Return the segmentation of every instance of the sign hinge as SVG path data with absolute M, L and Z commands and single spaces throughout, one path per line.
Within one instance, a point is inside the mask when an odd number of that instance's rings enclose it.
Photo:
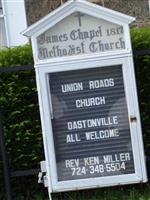
M 38 175 L 38 183 L 41 184 L 41 183 L 44 184 L 45 187 L 48 187 L 48 183 L 47 172 L 46 165 L 46 161 L 41 161 L 40 164 L 41 170 Z

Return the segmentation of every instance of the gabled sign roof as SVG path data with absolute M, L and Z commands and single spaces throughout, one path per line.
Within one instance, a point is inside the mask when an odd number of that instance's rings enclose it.
M 118 12 L 107 8 L 102 7 L 84 0 L 69 0 L 69 1 L 55 10 L 34 24 L 32 25 L 24 31 L 23 30 L 22 34 L 28 37 L 34 36 L 38 36 L 45 31 L 49 29 L 62 20 L 66 17 L 70 15 L 75 12 L 80 12 L 97 18 L 101 19 L 120 25 L 124 25 L 132 23 L 135 19 L 135 18 Z

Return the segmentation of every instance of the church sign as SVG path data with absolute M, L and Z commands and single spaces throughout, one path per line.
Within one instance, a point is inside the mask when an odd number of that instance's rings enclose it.
M 58 57 L 71 56 L 75 56 L 85 54 L 99 53 L 111 51 L 117 51 L 125 49 L 124 30 L 123 26 L 108 22 L 104 20 L 100 20 L 92 17 L 88 15 L 82 14 L 78 12 L 67 17 L 55 26 L 43 33 L 37 37 L 38 49 L 38 56 L 40 60 Z
M 135 19 L 125 15 L 93 4 L 82 0 L 69 0 L 68 2 L 26 30 L 24 34 L 31 37 L 33 47 L 38 93 L 42 126 L 45 156 L 45 162 L 42 162 L 42 170 L 46 175 L 39 177 L 44 177 L 44 183 L 48 188 L 50 200 L 51 198 L 51 193 L 54 192 L 119 185 L 146 182 L 147 178 L 139 110 L 137 97 L 132 53 L 130 37 L 129 24 Z

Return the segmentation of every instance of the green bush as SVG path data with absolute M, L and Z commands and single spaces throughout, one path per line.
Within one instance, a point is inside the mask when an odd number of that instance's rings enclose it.
M 140 107 L 141 117 L 143 132 L 144 139 L 145 145 L 146 154 L 149 156 L 150 156 L 150 94 L 149 90 L 150 84 L 150 55 L 146 55 L 144 56 L 135 56 L 134 58 L 136 77 L 137 84 L 139 99 L 139 103 Z M 149 49 L 150 51 L 150 28 L 144 28 L 140 29 L 133 29 L 131 32 L 133 49 L 136 50 Z
M 28 169 L 37 167 L 41 153 L 41 132 L 39 116 L 39 109 L 38 104 L 34 70 L 27 71 L 22 71 L 10 73 L 1 73 L 0 80 L 0 94 L 1 92 L 0 101 L 0 108 L 4 114 L 4 125 L 5 129 L 6 139 L 7 148 L 9 156 L 9 163 L 12 170 L 24 169 Z M 32 51 L 30 46 L 26 46 L 24 47 L 19 47 L 2 51 L 0 54 L 0 66 L 2 67 L 27 65 L 28 64 L 33 64 Z
M 132 45 L 134 50 L 150 49 L 150 28 L 148 27 L 144 28 L 136 28 L 131 30 Z
M 4 128 L 6 143 L 6 147 L 8 152 L 9 162 L 9 166 L 11 171 L 22 170 L 26 170 L 30 169 L 39 168 L 39 162 L 44 159 L 43 153 L 42 140 L 41 127 L 40 123 L 38 102 L 37 95 L 36 83 L 35 78 L 35 74 L 34 70 L 30 70 L 26 71 L 21 71 L 10 73 L 0 73 L 0 109 L 3 113 L 4 117 Z M 0 52 L 0 68 L 9 67 L 18 67 L 24 65 L 33 64 L 32 50 L 31 46 L 27 45 L 27 46 L 10 49 L 6 49 Z M 13 190 L 17 190 L 17 184 L 25 188 L 27 183 L 26 181 L 19 183 L 20 179 L 13 179 L 13 187 L 16 186 Z M 2 189 L 1 184 L 2 182 L 0 177 L 0 189 Z M 0 192 L 0 199 L 4 199 L 1 196 L 3 192 Z M 0 175 L 1 173 L 2 166 L 0 166 Z M 37 179 L 34 183 L 34 188 L 37 181 Z M 32 184 L 28 184 L 30 189 Z
M 42 138 L 40 121 L 39 116 L 39 109 L 38 104 L 34 70 L 30 70 L 26 71 L 22 71 L 10 73 L 0 73 L 0 108 L 3 112 L 4 116 L 4 128 L 6 141 L 6 145 L 9 157 L 9 164 L 11 171 L 18 170 L 23 170 L 35 168 L 39 168 L 39 163 L 44 157 L 43 153 Z M 150 123 L 150 96 L 149 92 L 150 80 L 150 54 L 145 56 L 138 56 L 134 58 L 137 81 L 138 91 L 140 102 L 141 117 L 142 121 L 144 138 L 145 143 L 146 151 L 149 156 L 150 152 L 150 133 L 149 128 L 147 128 Z M 11 67 L 26 65 L 33 64 L 32 50 L 30 45 L 25 46 L 11 49 L 0 51 L 0 68 Z M 133 46 L 133 50 L 150 49 L 150 28 L 144 28 L 142 29 L 133 29 L 131 32 Z M 27 179 L 13 179 L 13 189 L 14 193 L 19 193 L 23 194 L 23 188 L 27 187 L 28 193 L 23 195 L 27 197 L 24 199 L 30 199 L 28 198 L 31 194 L 36 195 L 35 191 L 38 186 L 36 186 L 36 178 L 32 179 L 25 180 Z M 0 189 L 2 190 L 1 179 L 2 175 L 2 168 L 0 165 Z M 5 193 L 0 190 L 0 199 L 5 199 L 1 195 Z
M 6 49 L 2 50 L 1 49 L 0 56 L 0 68 L 5 67 L 11 67 L 25 65 L 33 64 L 33 62 L 32 49 L 30 45 L 24 45 L 26 46 L 21 46 L 14 48 L 11 49 L 11 48 Z

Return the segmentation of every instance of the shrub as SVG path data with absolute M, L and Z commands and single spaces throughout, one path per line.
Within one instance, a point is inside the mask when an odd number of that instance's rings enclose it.
M 150 156 L 150 112 L 150 94 L 149 90 L 150 84 L 150 55 L 146 55 L 144 56 L 136 56 L 134 57 L 135 67 L 136 77 L 138 92 L 139 98 L 139 102 L 141 114 L 141 119 L 142 123 L 143 133 L 145 145 L 146 154 L 149 156 Z M 149 49 L 150 51 L 150 28 L 144 28 L 140 29 L 133 29 L 131 32 L 133 49 L 136 50 Z
M 0 51 L 0 68 L 5 67 L 11 67 L 25 65 L 33 64 L 33 62 L 32 49 L 30 45 L 24 45 L 26 46 L 21 46 L 10 49 L 12 48 L 8 48 Z
M 0 73 L 0 108 L 3 112 L 4 116 L 4 128 L 6 140 L 6 145 L 9 157 L 9 164 L 11 171 L 25 169 L 39 168 L 39 161 L 43 160 L 44 156 L 43 153 L 42 138 L 40 121 L 39 116 L 39 109 L 38 104 L 34 70 L 27 71 L 22 71 L 10 73 Z M 150 55 L 143 56 L 139 56 L 134 58 L 139 98 L 144 137 L 145 145 L 148 156 L 150 153 L 150 133 L 149 129 L 147 128 L 150 123 L 150 96 L 149 92 L 150 80 Z M 25 65 L 33 64 L 32 50 L 30 45 L 26 45 L 26 46 L 0 51 L 0 68 L 20 66 Z M 133 29 L 131 32 L 133 46 L 133 50 L 150 49 L 150 28 L 144 28 L 142 29 Z M 28 191 L 34 189 L 36 182 L 34 178 L 34 184 L 31 178 L 27 183 L 25 180 L 21 182 L 21 185 L 19 185 L 18 180 L 12 183 L 16 186 L 15 190 L 18 194 L 18 184 L 20 188 L 25 188 L 28 184 Z M 1 195 L 0 199 L 5 199 Z M 2 173 L 0 169 L 0 176 Z M 0 191 L 0 195 L 3 193 Z M 34 192 L 32 190 L 32 195 Z M 31 181 L 31 184 L 28 183 Z M 0 187 L 2 189 L 1 184 Z
M 4 117 L 4 128 L 6 143 L 6 147 L 8 152 L 9 162 L 9 166 L 11 171 L 32 169 L 39 168 L 39 162 L 44 159 L 43 156 L 42 138 L 40 122 L 39 113 L 36 85 L 35 78 L 35 74 L 34 70 L 30 70 L 26 71 L 19 71 L 11 73 L 0 73 L 0 109 L 2 110 Z M 0 68 L 9 67 L 13 67 L 31 64 L 33 65 L 33 61 L 32 52 L 31 46 L 27 45 L 27 46 L 10 49 L 6 49 L 0 52 Z M 21 183 L 22 187 L 26 188 L 26 182 Z M 13 185 L 17 187 L 17 183 L 19 180 L 18 178 Z M 35 185 L 37 182 L 31 184 Z M 0 199 L 4 199 L 1 196 Z M 1 184 L 0 187 L 2 189 Z M 0 191 L 0 195 L 2 194 Z
M 1 95 L 0 100 L 0 107 L 2 111 L 3 109 L 5 120 L 4 119 L 5 125 L 6 142 L 7 146 L 8 154 L 10 154 L 9 158 L 9 163 L 12 170 L 37 167 L 37 163 L 38 163 L 41 152 L 41 132 L 39 116 L 39 112 L 36 87 L 34 70 L 30 70 L 28 71 L 22 71 L 10 73 L 2 73 L 0 77 L 0 91 Z M 19 47 L 2 51 L 0 54 L 0 62 L 1 67 L 8 67 L 25 65 L 33 63 L 32 53 L 30 45 L 23 47 Z
M 148 27 L 144 27 L 146 28 L 136 28 L 131 30 L 132 45 L 134 50 L 149 49 L 150 49 L 150 28 Z

